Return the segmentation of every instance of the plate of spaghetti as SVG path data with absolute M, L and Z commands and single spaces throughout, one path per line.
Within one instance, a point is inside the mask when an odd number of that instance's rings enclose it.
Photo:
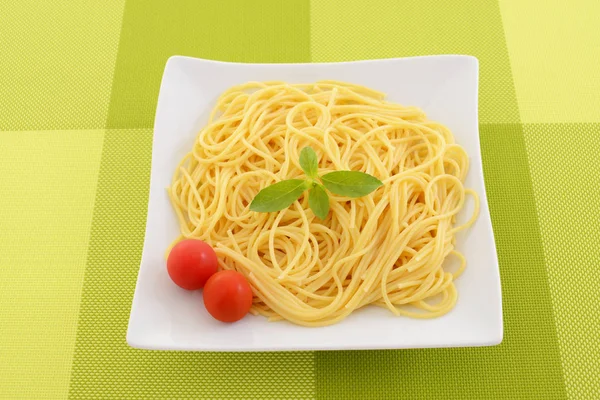
M 501 343 L 503 330 L 499 271 L 483 176 L 477 117 L 478 61 L 471 56 L 436 56 L 323 64 L 236 64 L 176 56 L 168 59 L 161 85 L 155 121 L 148 211 L 143 254 L 126 337 L 132 348 L 209 351 L 270 351 L 482 346 Z

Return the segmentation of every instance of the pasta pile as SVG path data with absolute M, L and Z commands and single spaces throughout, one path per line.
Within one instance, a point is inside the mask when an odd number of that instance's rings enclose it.
M 232 88 L 221 95 L 207 125 L 199 132 L 191 152 L 185 156 L 176 170 L 168 192 L 180 224 L 182 237 L 204 240 L 215 248 L 221 268 L 236 270 L 245 275 L 253 289 L 254 301 L 251 312 L 276 320 L 284 319 L 305 326 L 322 326 L 338 322 L 354 311 L 370 304 L 388 308 L 393 314 L 421 318 L 441 316 L 451 310 L 458 299 L 454 281 L 465 268 L 465 258 L 454 246 L 456 233 L 474 223 L 479 208 L 476 194 L 463 186 L 468 167 L 468 156 L 445 126 L 428 120 L 420 109 L 386 102 L 382 93 L 352 84 L 322 80 L 313 84 L 289 84 L 282 82 L 252 82 Z M 363 171 L 380 179 L 384 185 L 367 196 L 355 199 L 331 195 L 329 216 L 323 221 L 312 214 L 305 195 L 287 209 L 272 214 L 249 211 L 249 204 L 260 190 L 280 180 L 305 177 L 298 161 L 300 150 L 306 146 L 312 147 L 319 157 L 319 173 L 344 170 Z M 455 217 L 463 206 L 467 193 L 475 197 L 475 213 L 465 225 L 455 226 Z M 457 257 L 461 266 L 454 272 L 444 271 L 443 264 L 448 257 Z

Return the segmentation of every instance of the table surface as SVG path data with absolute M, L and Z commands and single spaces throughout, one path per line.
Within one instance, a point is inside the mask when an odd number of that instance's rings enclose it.
M 159 0 L 63 1 L 3 0 L 0 6 L 0 399 L 108 398 L 389 399 L 600 399 L 600 162 L 600 2 L 592 0 L 561 1 L 471 0 L 440 2 L 436 0 L 263 0 L 181 1 L 175 4 Z M 194 353 L 137 351 L 126 346 L 125 335 L 143 242 L 148 190 L 153 120 L 161 75 L 167 58 L 176 54 L 228 61 L 263 62 L 326 62 L 436 54 L 472 54 L 480 59 L 480 132 L 486 182 L 502 277 L 505 336 L 501 346 L 483 348 L 388 351 L 276 353 Z

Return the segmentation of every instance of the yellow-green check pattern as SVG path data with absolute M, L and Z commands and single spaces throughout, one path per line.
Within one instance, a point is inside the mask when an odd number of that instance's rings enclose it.
M 331 0 L 181 1 L 173 4 L 158 0 L 3 1 L 0 5 L 0 399 L 128 398 L 385 399 L 600 399 L 600 228 L 600 61 L 600 2 L 589 0 L 564 1 L 474 0 L 443 2 L 431 0 Z M 154 113 L 160 79 L 167 57 L 177 54 L 232 61 L 265 62 L 339 61 L 442 53 L 470 53 L 480 59 L 480 130 L 487 188 L 497 244 L 503 285 L 505 341 L 498 347 L 475 349 L 439 349 L 403 351 L 234 354 L 150 352 L 128 349 L 124 339 L 143 241 Z

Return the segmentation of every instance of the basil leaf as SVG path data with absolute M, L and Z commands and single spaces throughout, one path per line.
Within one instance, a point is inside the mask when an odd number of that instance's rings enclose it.
M 319 219 L 324 220 L 327 216 L 329 212 L 330 205 L 329 204 L 329 197 L 324 188 L 321 185 L 317 184 L 309 191 L 309 198 L 308 202 L 310 207 L 313 212 Z
M 333 193 L 339 195 L 354 198 L 365 196 L 372 192 L 382 185 L 382 182 L 376 178 L 368 174 L 357 171 L 337 171 L 326 174 L 320 178 L 327 189 Z
M 282 210 L 288 207 L 296 200 L 300 197 L 307 187 L 306 181 L 299 179 L 292 179 L 288 180 L 284 180 L 271 185 L 263 189 L 255 196 L 250 205 L 250 210 L 260 212 L 273 212 Z
M 307 176 L 311 178 L 317 178 L 318 164 L 318 159 L 317 155 L 314 150 L 310 147 L 304 147 L 301 151 L 299 161 L 301 167 Z

